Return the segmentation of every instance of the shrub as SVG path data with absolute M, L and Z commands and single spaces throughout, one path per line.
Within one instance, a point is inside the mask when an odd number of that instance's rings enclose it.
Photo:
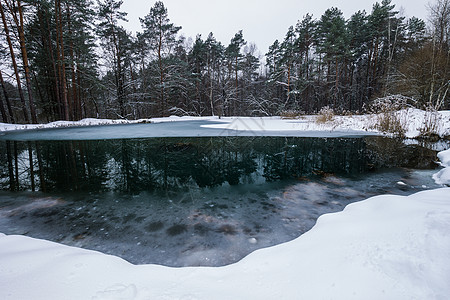
M 434 109 L 430 107 L 426 110 L 424 121 L 421 128 L 419 128 L 420 134 L 421 137 L 428 138 L 437 139 L 435 138 L 439 137 L 439 133 L 441 126 L 441 117 L 439 113 Z
M 406 133 L 406 125 L 404 121 L 400 117 L 398 113 L 394 111 L 390 112 L 384 112 L 377 115 L 377 123 L 376 128 L 382 132 L 386 133 L 390 133 L 396 136 L 400 137 L 404 137 Z
M 316 119 L 316 123 L 321 124 L 328 122 L 333 121 L 335 115 L 333 109 L 327 106 L 324 106 L 319 112 Z
M 402 119 L 399 110 L 404 109 L 408 106 L 408 102 L 412 99 L 399 95 L 395 95 L 376 99 L 370 106 L 369 109 L 370 112 L 376 114 L 376 124 L 373 126 L 378 130 L 385 133 L 390 133 L 396 136 L 400 137 L 404 137 L 406 133 L 406 119 Z
M 280 113 L 281 118 L 284 119 L 297 119 L 302 117 L 306 114 L 305 113 L 304 111 L 292 110 L 285 110 Z

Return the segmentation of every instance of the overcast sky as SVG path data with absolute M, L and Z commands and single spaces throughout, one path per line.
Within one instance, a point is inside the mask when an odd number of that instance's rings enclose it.
M 181 34 L 193 38 L 200 33 L 205 40 L 209 32 L 213 32 L 214 36 L 226 46 L 237 31 L 242 30 L 246 41 L 255 43 L 263 56 L 267 51 L 269 46 L 277 39 L 282 40 L 289 26 L 294 25 L 307 13 L 313 14 L 314 18 L 319 18 L 327 8 L 337 7 L 343 11 L 345 17 L 349 18 L 355 11 L 362 10 L 371 11 L 374 0 L 247 0 L 164 0 L 171 22 L 178 26 L 182 26 Z M 156 1 L 150 0 L 123 0 L 122 10 L 128 13 L 129 22 L 124 26 L 132 32 L 141 31 L 140 17 L 146 16 Z M 407 17 L 416 16 L 426 21 L 428 14 L 426 6 L 429 0 L 393 0 L 393 4 Z

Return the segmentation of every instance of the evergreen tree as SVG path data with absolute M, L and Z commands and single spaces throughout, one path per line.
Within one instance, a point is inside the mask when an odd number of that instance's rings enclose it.
M 168 104 L 165 96 L 166 92 L 165 89 L 173 74 L 174 69 L 171 64 L 174 61 L 170 59 L 179 42 L 177 35 L 181 27 L 177 26 L 170 22 L 167 10 L 162 1 L 157 1 L 151 9 L 148 15 L 140 19 L 143 30 L 144 28 L 143 36 L 146 42 L 146 47 L 151 51 L 152 59 L 156 59 L 156 64 L 151 64 L 150 67 L 154 67 L 154 71 L 158 76 L 158 82 L 159 94 L 157 97 L 159 104 L 159 115 L 166 115 L 168 111 Z
M 98 17 L 100 22 L 97 28 L 97 33 L 101 40 L 103 48 L 108 55 L 104 58 L 109 62 L 114 80 L 114 84 L 116 92 L 116 97 L 119 108 L 118 116 L 122 118 L 126 118 L 126 99 L 125 88 L 126 74 L 125 70 L 127 65 L 126 60 L 129 58 L 131 45 L 131 40 L 129 35 L 122 26 L 118 25 L 119 21 L 127 21 L 125 12 L 119 11 L 123 1 L 111 0 L 104 0 L 102 1 L 98 1 Z
M 90 110 L 85 107 L 89 105 L 87 98 L 90 97 L 88 91 L 92 91 L 92 87 L 96 85 L 98 74 L 95 53 L 95 46 L 92 26 L 93 10 L 93 4 L 90 0 L 68 1 L 59 1 L 56 6 L 50 1 L 41 0 L 33 8 L 34 12 L 31 16 L 25 29 L 27 37 L 31 65 L 34 76 L 34 88 L 40 100 L 40 107 L 43 114 L 48 120 L 63 119 L 69 118 L 75 120 L 81 119 Z
M 240 101 L 239 84 L 239 78 L 238 74 L 241 69 L 241 64 L 244 56 L 241 52 L 242 47 L 248 42 L 244 41 L 242 30 L 239 30 L 234 36 L 231 40 L 229 45 L 225 48 L 225 56 L 227 61 L 228 69 L 228 78 L 229 82 L 234 81 L 234 85 L 230 84 L 227 90 L 227 97 L 225 106 L 227 106 L 229 116 L 235 114 Z M 232 89 L 231 86 L 235 86 Z
M 205 45 L 207 50 L 207 89 L 209 104 L 211 111 L 211 115 L 219 114 L 219 116 L 223 115 L 223 102 L 224 104 L 223 94 L 221 89 L 223 69 L 223 64 L 225 52 L 225 47 L 219 42 L 215 38 L 211 31 L 205 41 Z
M 334 109 L 338 108 L 337 102 L 340 98 L 340 80 L 345 66 L 344 59 L 348 52 L 348 37 L 346 29 L 346 23 L 342 11 L 337 8 L 332 8 L 325 11 L 317 25 L 317 51 L 322 55 L 324 64 L 327 66 L 326 72 L 327 84 L 326 93 L 322 96 L 327 99 L 331 96 L 334 100 L 333 105 Z M 334 85 L 330 85 L 333 81 Z M 328 99 L 326 103 L 328 105 Z
M 202 110 L 203 105 L 205 101 L 206 93 L 204 82 L 204 76 L 205 68 L 207 64 L 207 46 L 199 34 L 197 36 L 189 56 L 189 60 L 192 78 L 195 84 L 195 94 L 194 99 L 190 100 L 196 103 L 196 111 L 199 112 Z
M 9 28 L 10 26 L 7 21 L 7 11 L 11 15 L 16 13 L 15 2 L 11 2 L 5 1 L 6 3 L 0 2 L 0 12 L 3 24 L 3 28 L 9 48 L 10 55 L 16 81 L 17 87 L 20 97 L 24 119 L 24 121 L 28 123 L 30 119 L 29 117 L 21 82 L 19 68 L 16 59 L 15 51 L 12 39 Z
M 347 24 L 347 28 L 349 39 L 349 55 L 348 57 L 350 66 L 349 67 L 349 81 L 350 89 L 348 103 L 348 108 L 351 112 L 356 109 L 360 109 L 368 100 L 366 96 L 367 86 L 366 76 L 368 47 L 369 39 L 368 17 L 366 11 L 358 11 L 351 16 Z
M 260 87 L 261 87 L 260 82 L 261 79 L 259 70 L 260 64 L 260 60 L 257 56 L 257 48 L 255 44 L 252 43 L 248 46 L 244 47 L 244 55 L 242 63 L 242 98 L 245 100 L 240 108 L 238 114 L 251 115 L 252 111 L 253 102 L 259 101 Z
M 299 50 L 298 82 L 298 88 L 301 93 L 301 98 L 303 101 L 303 109 L 306 111 L 310 111 L 311 107 L 313 88 L 312 68 L 314 64 L 313 52 L 314 38 L 314 34 L 316 22 L 312 17 L 312 15 L 306 14 L 302 20 L 298 22 L 295 29 L 297 34 L 296 48 Z
M 392 63 L 397 54 L 400 45 L 399 41 L 404 33 L 404 29 L 403 18 L 397 18 L 398 11 L 394 11 L 395 5 L 391 4 L 391 0 L 382 0 L 381 4 L 378 2 L 374 4 L 372 12 L 368 17 L 369 39 L 368 75 L 369 88 L 368 93 L 369 100 L 374 96 L 372 91 L 376 91 L 375 95 L 385 95 L 388 82 L 387 77 L 391 73 Z
M 279 82 L 286 88 L 286 99 L 284 105 L 287 109 L 291 96 L 291 92 L 296 92 L 292 90 L 293 80 L 296 79 L 294 70 L 295 64 L 298 60 L 297 56 L 298 52 L 296 41 L 297 39 L 295 31 L 293 26 L 290 26 L 283 42 L 280 46 L 280 58 L 279 62 L 282 67 L 284 75 L 283 78 L 283 82 Z M 295 107 L 295 105 L 290 105 Z

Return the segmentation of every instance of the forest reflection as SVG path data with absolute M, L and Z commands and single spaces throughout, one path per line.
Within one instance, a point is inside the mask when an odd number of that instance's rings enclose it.
M 206 138 L 163 138 L 81 141 L 44 141 L 22 142 L 0 141 L 0 168 L 1 172 L 0 185 L 1 190 L 24 190 L 50 192 L 70 191 L 139 193 L 143 191 L 181 191 L 194 185 L 201 188 L 219 186 L 224 184 L 237 185 L 244 183 L 265 182 L 293 179 L 299 179 L 330 174 L 345 176 L 357 176 L 383 168 L 403 167 L 419 169 L 435 167 L 436 152 L 416 145 L 406 145 L 400 140 L 378 137 L 352 138 L 241 137 L 222 137 Z

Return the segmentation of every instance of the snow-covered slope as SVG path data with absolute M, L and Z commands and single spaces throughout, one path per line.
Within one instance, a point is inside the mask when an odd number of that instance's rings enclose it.
M 372 133 L 378 132 L 376 128 L 377 119 L 378 115 L 352 115 L 350 116 L 335 116 L 332 121 L 321 123 L 316 122 L 317 116 L 305 116 L 299 119 L 282 119 L 278 117 L 264 118 L 252 118 L 248 117 L 230 118 L 224 118 L 220 120 L 224 124 L 207 125 L 203 127 L 214 128 L 231 129 L 243 131 L 264 131 L 268 132 L 273 131 L 330 131 L 349 132 L 354 131 Z M 415 109 L 405 109 L 395 113 L 401 123 L 404 127 L 406 137 L 413 138 L 420 135 L 420 131 L 425 125 L 430 116 L 426 111 Z M 435 129 L 440 136 L 450 135 L 450 111 L 440 111 L 433 114 Z
M 295 240 L 284 244 L 254 252 L 238 263 L 221 268 L 184 268 L 178 269 L 152 265 L 132 265 L 119 258 L 95 252 L 61 245 L 51 242 L 20 236 L 0 236 L 0 299 L 224 299 L 446 299 L 450 293 L 450 240 L 448 232 L 450 225 L 450 187 L 418 193 L 407 197 L 387 195 L 374 197 L 359 203 L 351 204 L 343 212 L 321 216 L 313 229 Z
M 437 184 L 445 185 L 450 186 L 450 149 L 438 153 L 438 157 L 441 163 L 441 164 L 444 168 L 437 173 L 433 175 L 433 178 Z
M 450 187 L 426 191 L 406 197 L 390 195 L 379 196 L 346 206 L 345 211 L 321 216 L 313 229 L 293 241 L 254 252 L 236 264 L 217 268 L 171 268 L 154 265 L 133 265 L 117 257 L 95 252 L 22 236 L 7 236 L 0 233 L 0 299 L 20 300 L 25 299 L 240 299 L 447 299 L 450 294 L 450 195 Z M 236 130 L 333 130 L 337 128 L 355 130 L 365 130 L 369 120 L 361 116 L 329 125 L 318 125 L 311 120 L 283 120 L 276 118 L 253 119 L 243 123 L 232 118 L 225 119 L 224 126 L 234 125 Z M 438 154 L 444 169 L 435 175 L 435 180 L 442 184 L 449 184 L 450 151 L 445 151 Z M 3 125 L 3 130 L 33 128 L 32 124 L 19 128 L 15 125 Z M 98 120 L 83 120 L 87 125 L 110 123 L 114 122 Z M 409 135 L 414 136 L 418 121 L 417 117 L 408 130 Z M 450 120 L 445 119 L 441 134 L 448 134 Z M 246 124 L 247 128 L 240 129 L 238 124 Z M 442 118 L 450 118 L 446 111 Z M 171 121 L 179 118 L 170 118 L 163 121 Z M 49 124 L 49 128 L 60 124 Z

